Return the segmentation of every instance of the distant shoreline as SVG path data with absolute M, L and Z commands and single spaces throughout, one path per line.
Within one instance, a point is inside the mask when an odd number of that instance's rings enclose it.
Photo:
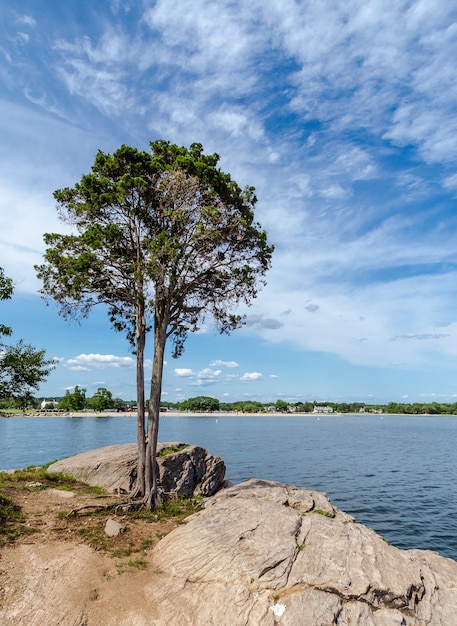
M 439 417 L 443 415 L 452 416 L 449 414 L 431 414 L 421 413 L 417 414 L 405 413 L 371 413 L 367 412 L 361 413 L 303 413 L 299 412 L 293 413 L 269 412 L 246 413 L 234 411 L 207 412 L 175 411 L 165 411 L 160 413 L 160 417 L 164 418 L 168 416 L 173 417 L 193 417 L 200 418 L 209 417 L 216 418 L 224 416 L 233 417 L 252 417 L 257 416 L 282 418 L 286 416 L 309 417 L 334 417 L 336 418 L 347 415 L 368 416 L 380 418 L 384 416 Z M 78 418 L 91 417 L 128 417 L 137 418 L 137 412 L 116 411 L 98 412 L 81 411 L 67 412 L 62 413 L 58 412 L 44 412 L 26 413 L 15 413 L 8 415 L 4 415 L 0 414 L 0 418 L 31 418 L 64 417 Z

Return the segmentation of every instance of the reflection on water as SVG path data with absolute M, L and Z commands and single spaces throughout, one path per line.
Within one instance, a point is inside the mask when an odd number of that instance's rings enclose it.
M 265 478 L 324 491 L 337 506 L 356 517 L 357 521 L 373 528 L 393 544 L 405 548 L 428 548 L 457 560 L 457 501 L 455 441 L 457 437 L 457 418 L 453 416 L 378 416 L 356 415 L 326 416 L 263 416 L 253 417 L 231 416 L 174 417 L 166 415 L 161 417 L 159 438 L 163 441 L 181 441 L 198 444 L 224 459 L 227 466 L 227 478 L 236 483 L 251 477 Z M 22 467 L 32 464 L 40 464 L 101 446 L 135 441 L 136 431 L 135 417 L 118 416 L 98 418 L 38 418 L 0 419 L 0 468 Z

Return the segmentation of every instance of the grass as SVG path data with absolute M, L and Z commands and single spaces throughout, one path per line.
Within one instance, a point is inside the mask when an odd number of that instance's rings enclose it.
M 167 447 L 163 449 L 159 452 L 157 456 L 160 457 L 166 456 L 173 453 L 181 451 L 188 447 L 188 444 L 184 444 L 181 446 L 173 446 Z
M 58 473 L 48 473 L 47 469 L 54 461 L 44 466 L 33 466 L 13 472 L 0 472 L 0 489 L 12 489 L 33 491 L 42 490 L 49 488 L 56 488 L 67 491 L 70 491 L 77 487 L 79 493 L 100 495 L 107 493 L 99 487 L 94 487 L 81 483 L 71 476 Z
M 38 510 L 26 517 L 15 503 L 15 494 L 32 493 L 40 492 L 49 488 L 74 491 L 79 496 L 88 496 L 103 497 L 105 491 L 81 483 L 70 476 L 59 474 L 48 474 L 47 467 L 31 467 L 13 472 L 0 472 L 0 545 L 16 540 L 21 534 L 40 531 L 44 518 L 49 515 L 54 520 L 54 530 L 68 536 L 76 535 L 95 550 L 105 552 L 113 558 L 123 560 L 116 568 L 123 571 L 133 568 L 144 569 L 147 564 L 146 557 L 148 549 L 157 543 L 157 539 L 166 535 L 175 524 L 185 523 L 185 519 L 201 507 L 202 498 L 186 497 L 167 499 L 161 508 L 151 511 L 146 509 L 125 511 L 120 514 L 102 509 L 91 509 L 83 514 L 69 517 L 68 511 L 58 510 Z M 127 531 L 118 537 L 108 537 L 104 530 L 107 516 L 117 518 L 125 527 Z M 33 527 L 38 520 L 37 528 Z
M 319 509 L 314 509 L 312 512 L 312 513 L 317 514 L 333 519 L 335 518 L 336 514 L 333 512 L 324 511 Z
M 21 534 L 21 524 L 25 521 L 25 517 L 21 511 L 20 507 L 15 504 L 11 499 L 1 494 L 0 495 L 0 546 L 13 541 Z
M 121 562 L 116 564 L 116 568 L 119 574 L 123 573 L 129 568 L 134 568 L 142 570 L 147 569 L 148 563 L 144 558 L 139 557 L 135 559 L 131 559 L 126 562 Z

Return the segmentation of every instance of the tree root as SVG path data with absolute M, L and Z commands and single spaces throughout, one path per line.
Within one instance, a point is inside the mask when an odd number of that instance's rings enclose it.
M 143 500 L 129 500 L 124 502 L 118 503 L 114 503 L 102 505 L 90 504 L 92 505 L 86 505 L 72 509 L 66 516 L 68 518 L 73 517 L 77 515 L 82 511 L 92 510 L 103 511 L 109 511 L 114 510 L 116 514 L 120 513 L 124 513 L 134 511 L 141 511 L 145 505 Z

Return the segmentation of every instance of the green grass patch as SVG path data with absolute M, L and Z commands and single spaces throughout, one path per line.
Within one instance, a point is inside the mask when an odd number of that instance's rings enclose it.
M 312 513 L 317 514 L 333 519 L 335 518 L 336 514 L 333 512 L 324 511 L 319 509 L 314 509 L 312 512 Z
M 4 545 L 5 543 L 14 541 L 24 530 L 22 523 L 24 522 L 25 518 L 19 506 L 17 505 L 9 498 L 0 493 L 0 545 Z
M 118 574 L 123 574 L 129 568 L 134 568 L 143 570 L 147 568 L 147 561 L 143 558 L 140 557 L 135 559 L 130 559 L 126 562 L 121 562 L 116 564 L 116 567 Z
M 94 487 L 81 483 L 73 477 L 68 475 L 57 473 L 48 473 L 47 469 L 50 464 L 43 466 L 31 466 L 25 469 L 16 470 L 15 472 L 0 472 L 0 489 L 14 488 L 12 489 L 35 491 L 50 488 L 55 488 L 67 491 L 74 491 L 77 487 L 78 493 L 102 495 L 107 492 L 99 487 Z
M 173 446 L 167 447 L 163 449 L 159 452 L 157 456 L 160 457 L 166 456 L 173 453 L 181 451 L 188 447 L 188 444 L 184 444 L 181 446 Z

